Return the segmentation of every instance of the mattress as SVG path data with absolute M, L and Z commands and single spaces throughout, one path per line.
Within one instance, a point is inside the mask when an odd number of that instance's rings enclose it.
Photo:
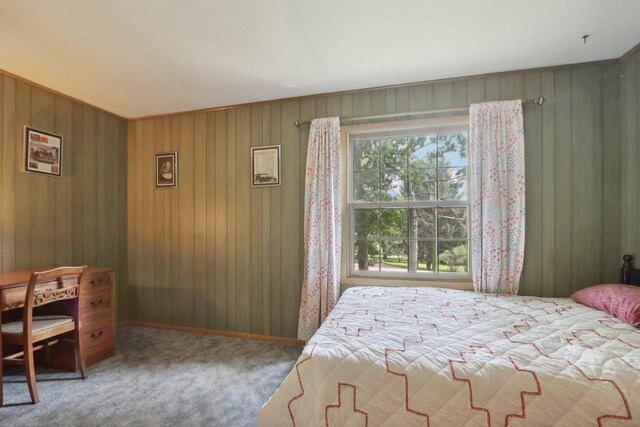
M 329 316 L 305 347 L 295 366 L 259 413 L 259 426 L 533 426 L 640 426 L 640 330 L 602 312 L 567 299 L 499 296 L 436 288 L 359 287 L 346 290 Z

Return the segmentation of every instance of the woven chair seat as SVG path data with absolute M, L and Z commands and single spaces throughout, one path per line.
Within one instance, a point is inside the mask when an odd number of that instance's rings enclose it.
M 74 322 L 73 317 L 62 315 L 43 315 L 41 316 L 34 316 L 32 323 L 32 330 L 34 334 L 66 324 Z M 14 321 L 2 325 L 2 334 L 23 334 L 23 321 Z

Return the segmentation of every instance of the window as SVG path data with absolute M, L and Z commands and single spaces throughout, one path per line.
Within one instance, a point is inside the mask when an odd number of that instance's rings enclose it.
M 416 278 L 469 275 L 469 216 L 467 146 L 468 128 L 465 124 L 445 127 L 399 130 L 367 131 L 348 134 L 348 180 L 347 201 L 350 269 L 349 276 L 383 276 Z

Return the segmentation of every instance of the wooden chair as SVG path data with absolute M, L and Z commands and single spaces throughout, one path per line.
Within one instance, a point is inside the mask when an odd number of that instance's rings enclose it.
M 34 404 L 39 403 L 34 366 L 34 351 L 45 349 L 47 353 L 47 361 L 50 347 L 60 341 L 60 335 L 74 331 L 76 361 L 83 379 L 87 378 L 84 360 L 81 353 L 79 319 L 79 289 L 83 273 L 86 267 L 63 267 L 45 271 L 32 273 L 27 289 L 25 298 L 23 320 L 11 322 L 2 325 L 2 336 L 3 344 L 22 347 L 22 351 L 6 356 L 1 360 L 6 364 L 23 364 L 24 366 L 31 398 Z M 60 300 L 69 300 L 69 306 L 65 314 L 34 315 L 34 307 L 39 307 Z

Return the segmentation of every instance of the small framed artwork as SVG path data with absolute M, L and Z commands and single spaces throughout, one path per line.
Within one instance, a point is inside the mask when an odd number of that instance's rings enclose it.
M 63 140 L 62 136 L 42 131 L 26 126 L 25 125 L 24 142 L 24 167 L 26 172 L 30 172 L 53 176 L 60 177 L 62 173 L 62 152 Z
M 251 148 L 252 160 L 252 187 L 277 186 L 281 185 L 281 145 L 257 147 Z
M 178 184 L 178 152 L 170 152 L 168 153 L 164 153 L 156 154 L 156 187 L 164 187 L 175 188 Z

